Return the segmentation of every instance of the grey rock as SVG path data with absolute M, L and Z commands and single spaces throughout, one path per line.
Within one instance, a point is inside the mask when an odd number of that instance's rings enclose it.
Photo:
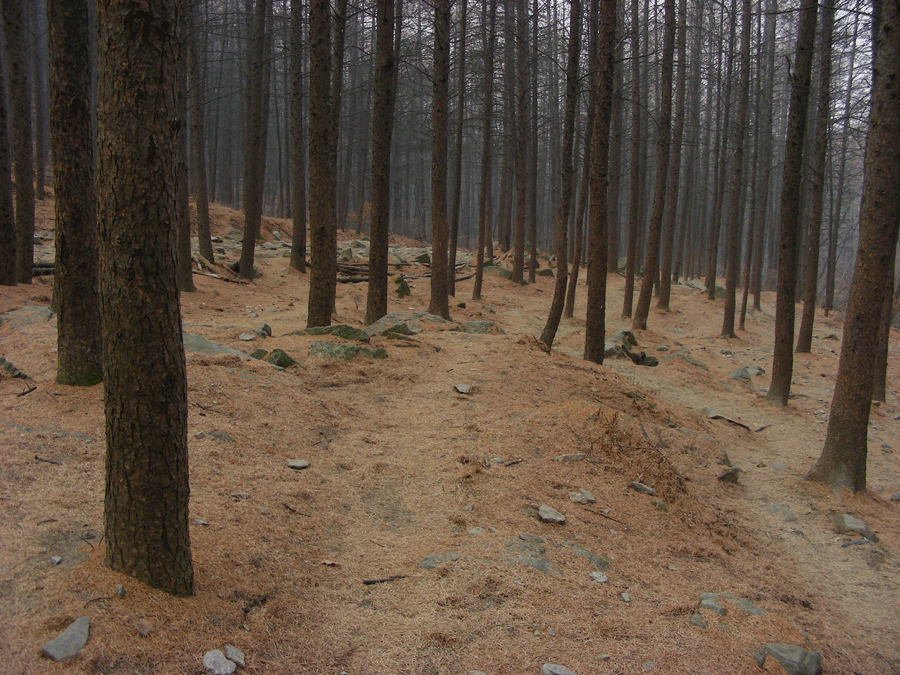
M 651 487 L 639 482 L 633 482 L 629 485 L 632 489 L 640 493 L 649 495 L 653 496 L 656 494 L 654 489 Z
M 628 358 L 627 354 L 620 343 L 609 340 L 606 340 L 604 347 L 604 359 L 619 359 L 623 360 Z
M 290 469 L 297 470 L 302 470 L 307 468 L 311 465 L 307 460 L 292 459 L 288 459 L 287 464 Z
M 589 575 L 593 583 L 608 583 L 608 576 L 601 572 L 591 572 Z
M 60 564 L 63 560 L 62 557 L 58 556 L 53 556 L 49 559 L 51 564 L 55 566 Z
M 623 344 L 634 346 L 639 345 L 632 331 L 624 328 L 616 331 L 608 337 L 609 340 Z
M 628 592 L 625 592 L 621 593 L 621 599 L 626 603 L 630 603 L 631 601 L 630 595 Z
M 381 348 L 374 350 L 367 349 L 353 343 L 332 344 L 321 341 L 314 341 L 310 347 L 309 353 L 314 356 L 319 355 L 349 360 L 357 356 L 363 356 L 375 359 L 383 359 L 387 358 L 387 353 L 385 349 Z
M 198 518 L 195 518 L 191 521 L 197 525 L 207 527 L 205 526 L 209 526 L 209 523 L 203 520 Z
M 500 333 L 504 332 L 495 326 L 497 325 L 490 321 L 474 321 L 463 324 L 459 327 L 460 332 L 478 334 L 483 334 L 491 332 L 496 332 Z
M 42 646 L 42 654 L 54 661 L 63 661 L 74 657 L 77 653 L 88 642 L 90 621 L 88 617 L 80 617 L 71 624 L 59 635 Z
M 248 493 L 239 492 L 229 493 L 229 496 L 237 501 L 242 501 L 251 499 Z
M 541 675 L 577 675 L 575 672 L 564 666 L 550 663 L 546 663 L 542 665 L 541 671 Z
M 798 646 L 784 643 L 768 643 L 761 648 L 763 656 L 769 655 L 777 660 L 788 675 L 818 675 L 821 671 L 821 656 L 819 652 L 808 650 Z
M 244 653 L 239 649 L 231 645 L 225 645 L 224 652 L 226 658 L 234 663 L 241 668 L 246 668 L 246 662 Z
M 896 492 L 890 499 L 890 501 L 895 502 L 900 502 L 900 492 Z
M 654 498 L 650 500 L 651 506 L 665 512 L 668 512 L 669 508 L 667 504 L 662 500 L 658 498 Z
M 298 332 L 313 335 L 334 335 L 343 339 L 367 343 L 370 341 L 370 335 L 364 331 L 345 324 L 334 324 L 334 325 L 310 328 Z
M 583 453 L 572 453 L 570 454 L 566 454 L 560 455 L 554 458 L 554 461 L 561 462 L 573 462 L 585 460 L 587 457 L 587 455 Z
M 263 326 L 256 332 L 263 337 L 271 337 L 272 333 L 271 327 L 267 324 L 263 324 Z
M 545 542 L 545 539 L 542 537 L 525 533 L 518 534 L 519 539 L 525 542 L 536 544 L 541 544 Z
M 542 521 L 552 523 L 563 524 L 567 521 L 565 515 L 553 508 L 547 505 L 540 505 L 538 512 L 538 516 Z
M 214 675 L 232 675 L 235 671 L 237 667 L 234 662 L 226 658 L 224 654 L 219 650 L 211 650 L 206 652 L 203 658 L 203 665 L 205 669 Z
M 429 265 L 431 264 L 431 260 L 429 254 L 426 252 L 424 252 L 414 258 L 415 262 L 422 264 Z
M 690 620 L 690 624 L 703 628 L 708 628 L 708 623 L 704 620 L 703 616 L 699 611 L 695 611 L 691 619 Z
M 252 341 L 256 339 L 257 335 L 254 333 L 243 333 L 238 336 L 241 341 Z
M 586 558 L 600 571 L 605 571 L 609 568 L 610 561 L 603 557 L 586 550 L 578 545 L 572 544 L 568 544 L 576 554 Z
M 185 351 L 189 353 L 197 353 L 211 355 L 223 354 L 241 357 L 246 359 L 247 355 L 242 352 L 232 348 L 217 344 L 205 338 L 185 332 L 183 332 L 183 342 Z
M 844 534 L 848 532 L 854 532 L 859 534 L 871 541 L 877 542 L 878 538 L 873 535 L 866 523 L 861 520 L 846 514 L 836 514 L 834 517 L 834 523 L 836 531 L 840 534 Z
M 398 298 L 402 298 L 411 295 L 411 290 L 405 278 L 402 275 L 395 280 L 396 288 L 395 290 Z
M 513 540 L 506 546 L 505 550 L 509 555 L 505 557 L 506 561 L 512 564 L 522 564 L 537 570 L 549 576 L 560 576 L 553 563 L 545 557 L 546 549 L 538 544 L 519 540 Z
M 286 368 L 291 366 L 296 365 L 296 361 L 282 350 L 280 349 L 275 349 L 262 360 L 268 363 L 275 365 L 282 368 Z
M 263 360 L 269 353 L 268 351 L 263 349 L 259 348 L 250 353 L 249 357 L 256 360 Z
M 475 536 L 478 535 L 483 534 L 485 533 L 485 529 L 480 527 L 474 527 L 468 530 L 468 534 Z
M 726 597 L 735 603 L 739 608 L 748 613 L 759 616 L 763 616 L 767 614 L 767 611 L 758 607 L 744 598 L 728 595 L 725 596 Z
M 457 392 L 464 395 L 471 394 L 471 387 L 468 385 L 463 383 L 459 383 L 454 386 L 454 388 Z
M 584 489 L 580 489 L 576 492 L 569 492 L 569 500 L 581 504 L 587 504 L 594 503 L 596 500 L 592 493 Z
M 273 230 L 272 235 L 275 240 L 280 241 L 282 240 L 282 236 L 278 231 L 274 231 Z
M 747 371 L 751 377 L 757 377 L 765 374 L 765 370 L 761 367 L 757 366 L 746 366 Z
M 828 340 L 834 340 L 838 341 L 841 339 L 835 334 L 828 334 L 830 335 L 826 335 L 823 339 Z
M 729 376 L 729 379 L 738 381 L 749 384 L 751 383 L 751 376 L 749 370 L 745 365 L 731 372 Z
M 717 477 L 718 481 L 725 483 L 729 483 L 736 484 L 740 476 L 743 472 L 743 470 L 737 467 L 732 467 L 726 471 L 722 474 Z
M 30 324 L 39 324 L 47 322 L 55 315 L 49 307 L 39 306 L 28 306 L 20 309 L 4 313 L 0 318 L 0 324 L 7 323 L 13 328 L 17 329 Z
M 512 279 L 512 271 L 496 265 L 486 265 L 482 268 L 484 273 L 493 274 L 502 278 L 508 279 Z
M 431 554 L 425 557 L 418 567 L 430 571 L 435 569 L 439 566 L 446 563 L 455 561 L 459 559 L 459 554 L 451 551 L 451 552 Z
M 653 670 L 657 667 L 656 666 L 655 662 L 651 661 L 647 661 L 642 664 L 643 671 L 648 671 Z
M 713 611 L 722 616 L 727 614 L 726 610 L 719 604 L 719 598 L 717 594 L 711 593 L 702 593 L 700 596 L 700 609 L 707 609 Z
M 224 431 L 215 430 L 208 433 L 208 435 L 220 441 L 230 443 L 234 442 L 232 437 Z
M 116 594 L 118 598 L 122 599 L 124 598 L 126 594 L 126 590 L 122 584 L 116 584 L 115 588 Z

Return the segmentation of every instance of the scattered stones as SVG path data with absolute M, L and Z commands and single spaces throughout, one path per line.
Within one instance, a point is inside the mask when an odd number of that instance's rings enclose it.
M 743 470 L 737 467 L 733 467 L 722 473 L 724 474 L 719 475 L 717 479 L 719 482 L 735 484 L 737 483 L 740 476 L 743 472 Z
M 74 657 L 77 653 L 88 642 L 90 621 L 88 617 L 80 617 L 71 624 L 59 635 L 42 646 L 42 654 L 54 661 L 63 661 Z
M 550 663 L 546 663 L 542 665 L 541 671 L 541 675 L 577 675 L 575 672 L 564 666 Z
M 223 431 L 216 430 L 209 432 L 209 436 L 223 442 L 232 443 L 235 441 L 233 439 L 230 435 Z
M 473 392 L 471 386 L 463 383 L 459 383 L 454 386 L 455 391 L 461 394 L 465 395 L 469 395 Z
M 601 572 L 591 572 L 589 576 L 590 576 L 592 582 L 597 583 L 608 583 L 608 576 Z
M 208 671 L 214 675 L 230 675 L 234 673 L 237 667 L 236 663 L 226 658 L 222 651 L 216 650 L 207 651 L 203 658 L 203 665 Z
M 274 349 L 270 354 L 263 359 L 266 362 L 282 368 L 286 368 L 291 366 L 296 365 L 296 361 L 282 350 L 280 349 Z
M 808 650 L 798 646 L 784 643 L 767 643 L 757 652 L 763 659 L 756 659 L 761 668 L 766 656 L 771 656 L 777 660 L 788 675 L 818 675 L 821 671 L 821 656 L 819 652 Z
M 234 663 L 241 668 L 246 668 L 246 662 L 244 653 L 239 649 L 231 645 L 225 645 L 224 652 L 226 658 Z
M 287 464 L 290 469 L 297 470 L 303 470 L 309 468 L 310 464 L 307 460 L 293 459 L 288 459 Z
M 594 503 L 596 500 L 592 493 L 584 489 L 580 489 L 576 492 L 569 492 L 569 500 L 584 505 Z
M 863 536 L 867 541 L 878 542 L 878 538 L 874 535 L 866 524 L 861 520 L 846 514 L 836 514 L 833 519 L 836 531 L 840 534 L 844 534 L 848 532 L 854 532 Z
M 554 461 L 561 462 L 572 462 L 581 461 L 587 459 L 587 455 L 583 453 L 573 453 L 571 454 L 566 454 L 560 455 L 554 458 Z
M 656 494 L 655 490 L 651 487 L 639 482 L 632 482 L 630 485 L 631 489 L 632 489 L 639 493 L 646 494 L 651 496 L 655 496 Z
M 544 522 L 563 524 L 566 522 L 566 517 L 562 513 L 551 507 L 544 504 L 539 507 L 538 513 L 538 517 Z

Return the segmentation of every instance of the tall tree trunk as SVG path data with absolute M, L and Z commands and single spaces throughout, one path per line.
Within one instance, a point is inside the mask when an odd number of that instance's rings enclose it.
M 516 80 L 517 84 L 516 97 L 516 197 L 514 255 L 512 273 L 512 281 L 521 285 L 524 281 L 524 273 L 526 214 L 528 176 L 528 135 L 529 129 L 528 120 L 529 100 L 528 91 L 529 87 L 527 62 L 528 58 L 528 29 L 527 6 L 525 0 L 516 0 L 517 23 L 516 40 Z
M 2 0 L 2 11 L 7 55 L 8 85 L 12 122 L 12 154 L 15 190 L 16 256 L 16 278 L 18 283 L 31 284 L 34 247 L 34 233 L 35 217 L 34 166 L 32 149 L 31 95 L 27 44 L 25 38 L 26 14 L 22 0 Z
M 613 48 L 615 37 L 617 0 L 602 0 L 601 7 L 596 72 L 597 102 L 592 142 L 591 165 L 591 200 L 587 280 L 588 286 L 585 331 L 584 359 L 597 363 L 603 363 L 605 345 L 606 280 L 608 211 L 607 203 L 609 149 L 609 134 L 612 104 L 613 78 Z
M 310 93 L 309 112 L 309 208 L 310 230 L 310 284 L 307 325 L 313 327 L 330 325 L 336 284 L 336 223 L 335 218 L 336 176 L 332 150 L 335 146 L 334 137 L 337 131 L 335 121 L 339 108 L 334 106 L 332 76 L 331 2 L 327 0 L 310 0 L 309 11 Z
M 728 338 L 736 337 L 734 327 L 737 282 L 739 267 L 739 254 L 743 216 L 742 200 L 743 196 L 744 155 L 749 103 L 750 71 L 751 0 L 742 0 L 742 18 L 740 62 L 740 78 L 736 118 L 731 191 L 729 197 L 725 303 L 723 317 L 722 336 Z M 736 16 L 731 19 L 736 22 Z
M 265 158 L 264 127 L 267 123 L 265 99 L 268 95 L 265 73 L 266 38 L 265 33 L 266 18 L 271 0 L 255 0 L 251 43 L 247 69 L 247 120 L 244 126 L 247 137 L 244 143 L 243 178 L 244 226 L 239 272 L 244 279 L 253 279 L 256 240 L 260 231 L 262 211 L 262 192 L 264 177 Z
M 828 134 L 831 124 L 831 70 L 832 42 L 835 7 L 827 3 L 822 7 L 821 66 L 815 132 L 815 151 L 812 169 L 813 175 L 811 202 L 808 226 L 806 268 L 806 276 L 803 295 L 804 303 L 798 335 L 796 351 L 800 353 L 810 353 L 817 293 L 821 229 L 823 213 L 824 178 L 826 164 L 828 141 Z
M 8 116 L 5 87 L 0 87 L 0 285 L 7 286 L 15 286 L 17 282 L 16 268 L 17 264 L 17 233 L 13 201 L 13 190 L 11 158 L 8 130 Z M 6 58 L 0 58 L 0 66 L 5 65 Z
M 665 0 L 664 5 L 665 9 L 664 22 L 665 27 L 661 69 L 660 109 L 657 126 L 657 162 L 652 210 L 647 242 L 643 277 L 638 301 L 632 325 L 634 329 L 646 329 L 653 288 L 659 269 L 659 253 L 669 160 L 670 144 L 671 143 L 673 64 L 676 27 L 675 10 L 675 0 Z
M 861 233 L 845 322 L 845 335 L 849 337 L 843 341 L 823 453 L 805 478 L 822 482 L 834 489 L 848 489 L 854 492 L 866 492 L 867 436 L 875 366 L 873 356 L 878 347 L 883 309 L 891 294 L 893 281 L 893 267 L 900 223 L 900 202 L 896 189 L 900 182 L 900 94 L 895 86 L 900 76 L 900 3 L 896 0 L 884 0 L 881 7 L 882 14 L 876 42 L 872 99 L 865 162 L 865 177 L 860 216 Z
M 527 198 L 528 202 L 526 214 L 527 228 L 527 239 L 529 243 L 528 264 L 528 283 L 534 283 L 536 279 L 536 271 L 538 263 L 537 252 L 537 183 L 539 142 L 538 135 L 538 106 L 537 102 L 538 66 L 537 32 L 538 12 L 538 0 L 532 0 L 532 15 L 530 20 L 532 36 L 531 41 L 531 56 L 529 60 L 530 99 L 529 114 L 530 120 L 529 141 Z
M 176 228 L 176 277 L 179 292 L 196 292 L 192 277 L 190 217 L 187 136 L 188 112 L 186 37 L 185 25 L 183 21 L 179 21 L 178 30 L 179 34 L 176 64 L 177 77 L 176 92 L 178 126 L 175 135 L 177 146 L 177 175 L 176 198 L 178 217 Z
M 796 279 L 802 160 L 814 46 L 817 8 L 816 0 L 803 0 L 800 12 L 800 21 L 793 77 L 785 154 L 784 174 L 781 201 L 779 260 L 774 353 L 771 385 L 766 400 L 785 407 L 789 399 L 792 375 Z
M 191 100 L 191 134 L 194 177 L 194 191 L 197 216 L 197 231 L 200 255 L 212 262 L 214 257 L 211 239 L 209 216 L 209 205 L 204 123 L 205 111 L 205 91 L 198 52 L 200 48 L 199 38 L 196 33 L 196 0 L 184 0 L 186 22 L 188 79 L 190 84 Z
M 432 242 L 431 286 L 429 313 L 450 320 L 447 281 L 447 157 L 448 135 L 447 123 L 448 103 L 450 8 L 450 0 L 436 0 L 435 5 L 434 62 L 433 83 L 431 192 Z
M 564 115 L 560 169 L 560 197 L 557 205 L 556 222 L 556 275 L 554 293 L 546 322 L 540 340 L 549 347 L 552 347 L 562 314 L 565 301 L 567 278 L 568 231 L 574 174 L 573 152 L 578 91 L 578 64 L 581 48 L 580 28 L 582 21 L 581 0 L 570 0 L 570 20 L 568 54 L 566 73 L 565 111 Z
M 45 46 L 43 34 L 41 27 L 40 7 L 36 3 L 31 12 L 33 42 L 34 101 L 34 108 L 35 175 L 35 195 L 38 200 L 43 200 L 46 195 L 45 185 L 46 163 L 46 136 L 44 122 L 45 118 L 46 100 L 44 85 L 44 78 L 43 59 L 45 52 Z
M 114 570 L 128 574 L 149 585 L 180 597 L 194 594 L 188 519 L 189 482 L 188 471 L 186 373 L 172 236 L 177 218 L 175 201 L 176 151 L 172 130 L 178 123 L 176 103 L 178 0 L 98 0 L 99 51 L 97 216 L 100 240 L 100 267 L 106 431 L 105 564 Z
M 292 221 L 291 267 L 302 273 L 306 273 L 307 211 L 306 165 L 306 154 L 303 109 L 303 33 L 302 22 L 303 4 L 302 0 L 291 0 L 290 17 L 290 94 L 289 109 L 290 121 L 289 140 L 290 144 Z
M 370 235 L 369 277 L 365 322 L 367 326 L 387 314 L 388 280 L 388 252 L 389 242 L 391 149 L 395 92 L 396 50 L 393 40 L 394 26 L 394 0 L 378 0 L 376 20 L 376 48 L 374 82 L 372 142 L 372 189 Z
M 457 110 L 457 117 L 455 133 L 455 144 L 456 150 L 453 174 L 453 199 L 450 218 L 450 234 L 448 272 L 448 294 L 455 297 L 455 272 L 457 253 L 462 182 L 463 128 L 465 116 L 464 114 L 466 71 L 466 46 L 467 0 L 462 0 L 460 6 L 460 30 L 458 55 Z
M 665 209 L 664 236 L 661 253 L 659 297 L 656 308 L 668 311 L 669 307 L 671 291 L 674 240 L 679 191 L 679 185 L 685 113 L 686 64 L 687 18 L 686 0 L 680 0 L 678 8 L 678 29 L 676 65 L 677 69 L 675 104 L 675 116 L 672 137 L 672 143 Z
M 494 60 L 494 50 L 496 39 L 496 20 L 497 0 L 489 0 L 489 17 L 487 33 L 482 27 L 482 40 L 486 45 L 484 51 L 484 78 L 485 84 L 484 111 L 482 125 L 482 147 L 478 215 L 478 237 L 476 259 L 476 275 L 473 288 L 472 300 L 481 300 L 485 251 L 486 246 L 492 246 L 490 231 L 491 199 L 491 139 L 493 106 Z M 482 22 L 483 27 L 485 16 L 483 11 Z
M 639 0 L 632 0 L 631 9 L 631 88 L 632 100 L 631 157 L 629 190 L 630 192 L 628 237 L 626 255 L 626 268 L 622 318 L 632 317 L 637 247 L 637 241 L 641 224 L 641 183 L 642 169 L 640 161 L 641 155 L 641 130 L 642 111 L 640 79 L 641 70 L 640 66 L 639 11 Z
M 57 385 L 93 386 L 102 379 L 101 323 L 98 284 L 99 265 L 94 176 L 94 151 L 91 122 L 89 30 L 87 0 L 48 0 L 48 14 L 50 59 L 50 137 L 55 185 L 55 236 L 56 254 L 54 274 L 54 288 L 57 311 Z

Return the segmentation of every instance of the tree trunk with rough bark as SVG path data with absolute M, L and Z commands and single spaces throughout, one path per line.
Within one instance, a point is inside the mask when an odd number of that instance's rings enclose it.
M 448 99 L 450 8 L 450 0 L 437 0 L 435 4 L 434 63 L 433 81 L 431 195 L 432 238 L 431 275 L 429 313 L 450 320 L 447 278 L 447 193 Z

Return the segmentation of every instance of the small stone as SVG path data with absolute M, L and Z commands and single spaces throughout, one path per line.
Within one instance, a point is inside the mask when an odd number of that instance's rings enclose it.
M 195 438 L 197 439 L 201 439 L 205 437 L 206 435 L 206 433 L 202 431 L 199 431 L 195 433 Z
M 116 584 L 115 589 L 116 594 L 119 599 L 123 599 L 126 595 L 126 591 L 123 585 L 121 584 Z
M 457 392 L 461 394 L 467 395 L 471 393 L 471 386 L 463 383 L 459 383 L 454 386 L 454 388 Z
M 243 333 L 239 335 L 239 339 L 242 341 L 251 341 L 256 339 L 256 334 L 252 333 Z
M 703 628 L 708 628 L 708 623 L 704 620 L 703 616 L 699 611 L 695 611 L 690 621 L 690 624 L 696 626 Z
M 589 576 L 594 583 L 608 583 L 608 576 L 601 572 L 591 572 Z
M 846 514 L 836 514 L 834 517 L 834 523 L 836 531 L 840 534 L 844 534 L 848 532 L 854 532 L 859 534 L 871 541 L 877 542 L 878 538 L 874 536 L 867 525 L 861 520 Z
M 896 492 L 890 499 L 890 501 L 895 502 L 900 502 L 900 492 Z
M 571 501 L 585 505 L 590 503 L 594 503 L 596 500 L 592 493 L 581 488 L 578 492 L 569 492 L 569 499 Z
M 240 492 L 235 492 L 228 495 L 237 501 L 248 500 L 250 499 L 250 495 L 246 493 Z
M 725 483 L 729 483 L 736 484 L 740 476 L 744 471 L 737 467 L 732 467 L 722 474 L 718 476 L 718 481 Z
M 224 649 L 225 658 L 235 663 L 238 667 L 242 668 L 246 667 L 245 655 L 241 650 L 231 645 L 226 645 Z
M 711 593 L 702 593 L 700 596 L 700 609 L 707 609 L 713 611 L 722 616 L 726 615 L 726 610 L 719 605 L 718 595 Z
M 198 518 L 194 518 L 193 521 L 196 525 L 203 526 L 209 526 L 209 523 L 205 521 Z
M 565 515 L 553 508 L 547 505 L 541 505 L 538 511 L 538 515 L 541 520 L 545 522 L 563 524 L 567 521 Z
M 655 490 L 651 487 L 639 482 L 633 482 L 629 485 L 632 489 L 640 493 L 655 496 Z
M 626 603 L 630 603 L 631 599 L 630 597 L 630 593 L 624 591 L 621 595 L 621 599 Z
M 587 455 L 583 453 L 573 453 L 571 454 L 566 454 L 560 455 L 554 458 L 554 461 L 561 462 L 573 462 L 585 460 L 587 457 Z
M 228 433 L 217 430 L 208 433 L 209 435 L 214 438 L 223 442 L 231 443 L 234 442 L 232 437 Z
M 307 468 L 311 465 L 307 460 L 292 459 L 287 460 L 287 464 L 290 469 L 297 470 L 302 470 Z
M 525 533 L 518 534 L 520 540 L 530 543 L 539 544 L 544 543 L 545 539 L 542 537 Z
M 567 667 L 557 664 L 546 663 L 542 665 L 541 671 L 541 675 L 577 675 Z
M 211 650 L 206 652 L 203 658 L 203 666 L 214 675 L 230 675 L 235 672 L 237 666 L 234 662 L 226 658 L 224 654 L 219 650 Z
M 475 506 L 474 503 L 471 503 L 464 506 L 463 510 L 469 512 L 474 511 Z
M 272 234 L 273 238 L 277 240 L 277 241 L 281 241 L 282 237 L 280 233 L 277 231 L 273 231 Z
M 62 557 L 58 556 L 54 556 L 50 558 L 50 563 L 53 565 L 58 565 L 63 561 Z
M 66 628 L 60 635 L 44 644 L 42 648 L 42 654 L 54 661 L 63 661 L 75 656 L 80 649 L 85 645 L 88 639 L 90 621 L 88 617 L 80 617 Z
M 474 527 L 468 530 L 468 534 L 473 535 L 473 536 L 483 534 L 485 533 L 485 529 L 480 527 Z

